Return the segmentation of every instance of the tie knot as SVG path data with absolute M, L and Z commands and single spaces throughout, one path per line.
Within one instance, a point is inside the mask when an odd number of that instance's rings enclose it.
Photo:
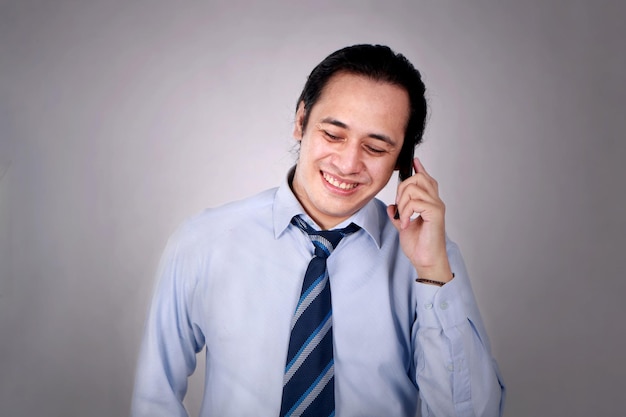
M 337 246 L 342 239 L 344 237 L 359 230 L 361 228 L 353 223 L 341 229 L 318 231 L 314 229 L 298 216 L 294 216 L 291 222 L 293 224 L 309 235 L 310 238 L 315 247 L 315 255 L 321 258 L 327 258 Z

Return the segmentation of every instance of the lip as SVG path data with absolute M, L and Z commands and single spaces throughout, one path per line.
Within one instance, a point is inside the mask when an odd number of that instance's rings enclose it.
M 361 184 L 357 182 L 351 181 L 347 181 L 323 171 L 320 171 L 321 176 L 323 182 L 327 188 L 336 193 L 344 195 L 348 195 L 352 194 L 359 188 Z

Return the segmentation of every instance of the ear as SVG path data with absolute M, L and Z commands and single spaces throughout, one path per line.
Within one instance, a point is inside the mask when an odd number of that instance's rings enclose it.
M 303 136 L 303 132 L 304 128 L 303 127 L 305 116 L 304 102 L 302 100 L 298 106 L 296 114 L 294 127 L 293 136 L 297 141 L 301 141 Z

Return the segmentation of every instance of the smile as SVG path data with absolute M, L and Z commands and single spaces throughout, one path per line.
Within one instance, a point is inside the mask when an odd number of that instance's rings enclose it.
M 330 184 L 334 186 L 343 190 L 350 190 L 355 188 L 360 184 L 356 183 L 350 183 L 342 182 L 335 178 L 324 172 L 323 173 L 323 178 Z

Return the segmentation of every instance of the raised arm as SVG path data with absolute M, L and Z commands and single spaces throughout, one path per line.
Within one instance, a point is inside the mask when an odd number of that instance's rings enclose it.
M 489 343 L 471 287 L 463 260 L 457 246 L 445 237 L 445 206 L 439 196 L 438 184 L 426 171 L 419 160 L 415 158 L 414 165 L 416 174 L 399 184 L 396 202 L 399 218 L 394 218 L 396 207 L 388 206 L 388 214 L 400 234 L 402 249 L 415 268 L 419 282 L 415 282 L 417 295 L 416 318 L 412 333 L 415 373 L 415 380 L 420 392 L 422 416 L 501 416 L 504 396 L 504 389 L 497 365 L 492 356 Z M 410 219 L 416 212 L 419 217 Z

